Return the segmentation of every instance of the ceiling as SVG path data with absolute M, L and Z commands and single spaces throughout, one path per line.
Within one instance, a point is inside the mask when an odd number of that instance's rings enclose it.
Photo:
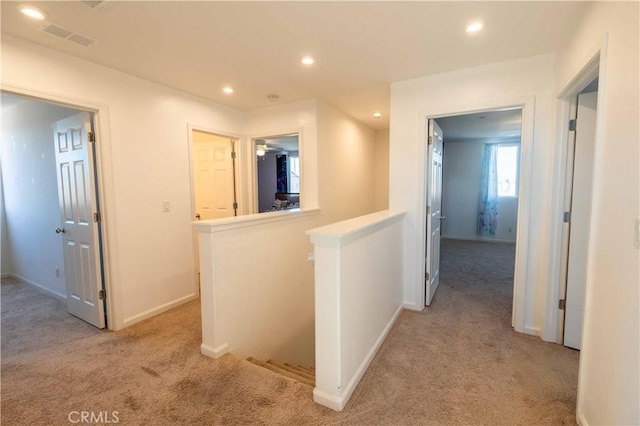
M 521 109 L 510 109 L 512 110 L 495 111 L 476 113 L 441 118 L 435 119 L 442 130 L 445 143 L 476 140 L 484 142 L 490 139 L 497 140 L 512 139 L 520 139 L 521 135 L 522 119 L 522 113 Z
M 317 97 L 353 116 L 376 130 L 388 127 L 390 82 L 468 67 L 553 52 L 563 45 L 579 21 L 589 3 L 552 1 L 446 2 L 307 2 L 123 1 L 111 2 L 103 9 L 95 10 L 80 1 L 20 1 L 39 7 L 47 13 L 48 21 L 99 41 L 94 46 L 85 47 L 40 31 L 42 24 L 23 17 L 17 9 L 17 1 L 1 1 L 1 31 L 75 56 L 246 111 L 272 105 L 267 94 L 278 94 L 282 103 Z M 477 17 L 486 22 L 485 31 L 471 36 L 464 31 L 465 25 Z M 317 59 L 313 66 L 301 66 L 300 58 L 308 54 Z M 224 85 L 233 86 L 235 93 L 228 95 L 221 92 Z M 372 117 L 374 110 L 383 113 L 379 120 Z
M 27 102 L 29 101 L 25 98 L 17 96 L 13 96 L 5 93 L 1 93 L 0 96 L 1 111 L 7 111 L 23 103 Z
M 296 152 L 299 150 L 298 135 L 297 135 L 279 137 L 255 139 L 256 144 L 264 144 L 271 148 L 271 151 L 279 151 Z

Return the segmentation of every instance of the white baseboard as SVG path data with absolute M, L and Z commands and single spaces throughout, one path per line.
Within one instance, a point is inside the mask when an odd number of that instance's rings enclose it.
M 577 416 L 577 423 L 581 426 L 588 426 L 589 424 L 587 420 L 585 419 L 583 414 L 581 413 L 577 413 L 576 418 Z
M 28 285 L 45 294 L 52 296 L 61 301 L 66 303 L 66 295 L 57 292 L 47 288 L 39 284 L 25 278 L 16 274 L 8 273 L 10 274 L 3 274 L 2 278 L 12 278 L 24 284 Z
M 214 348 L 203 343 L 201 345 L 201 354 L 212 358 L 217 359 L 223 356 L 229 352 L 229 347 L 228 343 L 224 343 L 224 344 L 216 348 Z
M 541 335 L 539 327 L 527 326 L 525 325 L 524 329 L 524 333 L 530 335 L 539 336 Z
M 328 394 L 316 388 L 314 389 L 313 394 L 314 401 L 321 405 L 328 407 L 336 411 L 342 411 L 376 354 L 382 344 L 395 323 L 403 308 L 404 304 L 399 306 L 364 359 L 347 385 L 341 395 L 337 396 Z
M 136 315 L 132 317 L 128 318 L 123 321 L 122 328 L 124 328 L 152 317 L 166 311 L 183 304 L 189 302 L 198 298 L 198 294 L 193 293 L 165 304 Z
M 403 303 L 402 308 L 409 310 L 421 312 L 423 309 L 424 311 L 424 306 L 420 306 L 419 304 L 404 302 Z
M 331 409 L 335 411 L 342 411 L 345 404 L 343 397 L 339 397 L 327 394 L 328 393 L 323 392 L 316 388 L 314 388 L 313 393 L 313 398 L 314 402 Z

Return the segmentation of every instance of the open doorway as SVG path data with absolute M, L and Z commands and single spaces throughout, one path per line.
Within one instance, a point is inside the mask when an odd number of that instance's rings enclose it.
M 232 137 L 220 135 L 192 128 L 191 137 L 193 205 L 194 216 L 195 220 L 205 220 L 236 216 L 238 211 L 236 184 L 236 153 L 237 139 Z
M 298 133 L 285 135 L 256 138 L 253 139 L 253 148 L 256 154 L 256 161 L 255 204 L 259 213 L 300 208 L 300 184 L 301 174 L 300 170 L 299 137 Z
M 593 168 L 595 148 L 598 90 L 598 78 L 596 78 L 570 100 L 570 118 L 568 130 L 564 200 L 561 276 L 559 292 L 557 342 L 575 349 L 581 349 L 585 299 L 591 215 L 591 205 L 593 186 Z
M 237 175 L 236 161 L 237 157 L 238 137 L 224 135 L 197 128 L 190 128 L 189 139 L 191 182 L 192 218 L 197 221 L 204 220 L 219 219 L 237 216 L 239 209 L 236 173 Z M 199 237 L 196 231 L 192 229 L 194 258 L 198 288 L 200 288 L 200 272 Z
M 97 180 L 97 163 L 95 151 L 94 113 L 2 92 L 2 217 L 3 276 L 33 287 L 66 302 L 68 312 L 98 328 L 107 327 L 107 311 L 103 259 L 102 225 Z
M 428 190 L 426 255 L 425 264 L 425 302 L 427 306 L 431 303 L 439 282 L 456 281 L 456 285 L 487 285 L 486 292 L 493 292 L 492 299 L 502 298 L 507 311 L 513 304 L 514 274 L 520 185 L 519 178 L 522 130 L 522 108 L 512 108 L 443 117 L 429 120 L 429 156 L 427 171 Z M 438 167 L 442 169 L 438 177 Z

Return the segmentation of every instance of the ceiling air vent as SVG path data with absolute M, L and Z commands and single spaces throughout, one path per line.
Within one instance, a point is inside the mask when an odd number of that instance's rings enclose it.
M 113 0 L 80 0 L 80 2 L 94 10 L 101 10 L 107 7 L 113 3 Z
M 41 29 L 44 32 L 54 36 L 84 47 L 88 47 L 93 45 L 97 43 L 98 41 L 90 37 L 81 34 L 63 27 L 54 23 L 48 22 L 42 26 Z

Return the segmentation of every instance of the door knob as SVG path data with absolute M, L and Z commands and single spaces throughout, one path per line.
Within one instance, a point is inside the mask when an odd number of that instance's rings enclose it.
M 199 213 L 196 213 L 195 218 L 198 220 L 200 220 L 200 216 L 201 217 Z
M 65 233 L 66 231 L 67 230 L 63 227 L 61 228 L 59 227 L 55 229 L 55 232 L 59 234 L 60 233 Z
M 446 219 L 446 216 L 440 216 L 439 220 L 443 221 L 444 220 Z

